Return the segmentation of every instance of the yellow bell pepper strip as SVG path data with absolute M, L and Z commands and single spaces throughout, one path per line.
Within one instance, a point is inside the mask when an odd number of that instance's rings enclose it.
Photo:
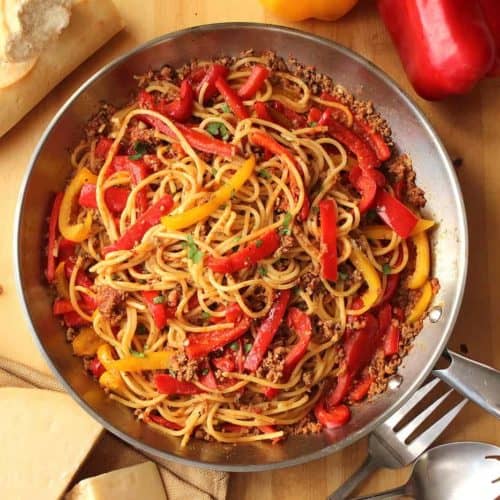
M 429 280 L 427 281 L 420 290 L 421 290 L 421 296 L 415 304 L 409 314 L 407 320 L 407 322 L 411 324 L 414 323 L 423 317 L 426 312 L 431 301 L 433 296 L 432 287 Z
M 59 216 L 59 232 L 67 239 L 74 242 L 80 242 L 86 239 L 90 232 L 92 224 L 92 214 L 88 212 L 83 222 L 72 224 L 71 221 L 73 208 L 77 205 L 80 192 L 84 184 L 89 183 L 96 184 L 97 177 L 85 167 L 78 171 L 65 190 L 60 209 Z
M 366 291 L 360 298 L 363 303 L 363 307 L 350 311 L 350 314 L 358 315 L 363 313 L 370 309 L 378 300 L 382 293 L 382 287 L 379 275 L 376 270 L 362 251 L 354 244 L 353 245 L 350 257 L 351 262 L 362 275 L 368 287 Z
M 367 238 L 375 240 L 391 240 L 394 232 L 391 228 L 385 225 L 370 225 L 361 229 Z M 413 230 L 411 231 L 410 236 L 414 236 L 420 233 L 429 229 L 435 225 L 435 221 L 428 219 L 419 219 L 416 224 Z
M 97 357 L 101 364 L 108 370 L 110 369 L 110 363 L 114 361 L 114 358 L 112 348 L 110 345 L 105 343 L 100 346 L 97 351 Z
M 419 233 L 423 231 L 426 231 L 431 228 L 435 225 L 435 221 L 428 219 L 418 219 L 417 223 L 410 234 L 410 236 L 414 236 Z
M 205 203 L 196 207 L 189 209 L 182 213 L 164 216 L 161 220 L 162 224 L 169 230 L 179 230 L 188 227 L 201 221 L 209 216 L 221 205 L 225 203 L 231 198 L 232 194 L 240 189 L 253 172 L 255 165 L 255 156 L 250 156 L 231 178 L 225 184 L 212 194 L 210 199 Z
M 65 262 L 60 262 L 56 268 L 54 276 L 54 284 L 56 288 L 58 296 L 65 299 L 69 299 L 69 285 L 65 273 Z
M 300 21 L 310 18 L 314 18 L 327 21 L 333 21 L 339 19 L 352 9 L 358 0 L 308 0 L 310 1 L 298 0 L 293 1 L 287 0 L 260 0 L 263 6 L 278 16 L 289 21 Z
M 95 330 L 91 327 L 83 327 L 80 331 L 75 337 L 72 342 L 73 351 L 75 355 L 80 356 L 94 356 L 97 352 L 100 345 L 105 342 L 96 334 Z
M 101 386 L 111 390 L 111 391 L 119 393 L 123 390 L 125 386 L 123 381 L 119 374 L 115 372 L 105 371 L 99 378 L 99 383 Z
M 174 355 L 173 350 L 166 350 L 166 351 L 146 353 L 135 353 L 121 359 L 110 361 L 108 364 L 108 369 L 112 371 L 114 370 L 118 371 L 135 372 L 147 370 L 155 370 L 168 369 L 170 365 L 170 362 Z
M 418 289 L 424 285 L 428 278 L 430 270 L 430 254 L 429 243 L 427 234 L 424 230 L 411 238 L 416 250 L 415 266 L 415 270 L 409 278 L 407 285 L 408 289 Z

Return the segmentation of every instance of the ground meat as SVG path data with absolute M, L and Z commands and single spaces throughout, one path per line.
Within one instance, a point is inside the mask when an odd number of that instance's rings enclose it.
M 103 104 L 97 113 L 93 115 L 85 127 L 84 132 L 88 140 L 94 139 L 101 135 L 107 135 L 110 130 L 111 117 L 116 111 L 115 107 L 109 104 Z
M 149 145 L 153 147 L 161 144 L 161 140 L 155 137 L 156 132 L 154 128 L 148 128 L 141 122 L 137 122 L 129 127 L 127 132 L 129 141 L 132 144 L 139 142 L 147 143 Z
M 257 370 L 256 375 L 259 377 L 264 378 L 274 383 L 280 382 L 283 372 L 285 358 L 287 353 L 287 349 L 283 347 L 277 347 L 268 351 L 261 364 Z
M 313 371 L 304 371 L 302 375 L 302 381 L 306 387 L 310 388 L 313 385 L 314 373 Z
M 190 381 L 194 380 L 198 380 L 197 372 L 199 367 L 197 360 L 189 360 L 185 354 L 181 352 L 176 354 L 173 358 L 170 366 L 170 370 L 175 373 L 175 377 L 179 380 Z
M 168 65 L 164 65 L 160 70 L 153 70 L 150 68 L 145 74 L 136 76 L 137 84 L 139 88 L 145 88 L 154 82 L 169 81 L 174 81 L 177 74 L 176 70 Z
M 341 330 L 341 326 L 336 322 L 332 320 L 327 320 L 323 321 L 316 317 L 315 318 L 315 326 L 314 341 L 317 343 L 324 343 L 330 340 L 335 334 L 339 334 Z
M 167 294 L 167 298 L 166 302 L 169 307 L 176 307 L 179 303 L 181 294 L 179 290 L 176 288 L 172 290 L 170 290 Z
M 164 168 L 164 166 L 160 159 L 155 155 L 153 154 L 147 154 L 142 157 L 142 159 L 144 162 L 152 171 L 156 172 Z
M 304 289 L 307 294 L 311 296 L 312 295 L 319 290 L 319 288 L 321 285 L 321 280 L 318 274 L 308 271 L 302 275 L 299 279 L 299 286 Z
M 411 160 L 408 155 L 403 155 L 398 157 L 387 166 L 388 173 L 391 175 L 394 182 L 404 181 L 404 187 L 405 201 L 417 209 L 425 206 L 426 202 L 424 191 L 416 185 L 416 176 Z
M 299 423 L 294 424 L 288 428 L 283 429 L 287 431 L 292 435 L 305 435 L 309 434 L 318 433 L 322 430 L 322 426 L 320 423 L 316 422 L 312 415 L 308 413 L 308 415 L 298 422 Z
M 124 308 L 126 297 L 126 293 L 120 291 L 110 287 L 111 286 L 99 286 L 97 292 L 97 297 L 98 309 L 103 316 L 110 320 L 111 326 L 115 326 L 119 325 L 125 313 L 125 308 Z
M 296 247 L 296 241 L 294 237 L 290 235 L 284 235 L 281 239 L 281 245 L 275 253 L 275 257 L 283 257 L 289 255 L 291 250 Z
M 213 437 L 206 432 L 203 428 L 199 427 L 194 431 L 194 437 L 197 439 L 201 439 L 206 441 L 209 442 L 215 441 Z

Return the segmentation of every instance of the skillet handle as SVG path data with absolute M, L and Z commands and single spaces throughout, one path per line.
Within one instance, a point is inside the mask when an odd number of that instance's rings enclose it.
M 445 350 L 443 354 L 447 358 L 452 362 L 447 369 L 437 369 L 433 370 L 433 375 L 437 377 L 452 387 L 463 395 L 468 399 L 476 403 L 489 413 L 500 419 L 500 371 L 478 362 L 469 359 L 453 351 Z

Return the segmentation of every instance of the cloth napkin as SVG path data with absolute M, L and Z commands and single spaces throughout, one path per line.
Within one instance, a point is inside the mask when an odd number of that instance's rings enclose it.
M 224 500 L 226 497 L 229 478 L 229 474 L 222 472 L 204 470 L 178 464 L 140 453 L 106 431 L 76 475 L 75 483 L 82 479 L 143 462 L 147 460 L 152 460 L 157 463 L 165 488 L 168 500 Z M 0 386 L 39 388 L 63 392 L 62 386 L 52 377 L 19 363 L 0 357 Z

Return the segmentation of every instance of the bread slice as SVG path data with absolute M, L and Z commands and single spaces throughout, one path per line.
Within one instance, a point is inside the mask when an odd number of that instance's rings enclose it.
M 11 62 L 23 62 L 31 60 L 40 54 L 49 42 L 57 37 L 68 25 L 70 19 L 72 0 L 3 0 L 1 14 L 3 18 L 0 30 L 0 60 Z

